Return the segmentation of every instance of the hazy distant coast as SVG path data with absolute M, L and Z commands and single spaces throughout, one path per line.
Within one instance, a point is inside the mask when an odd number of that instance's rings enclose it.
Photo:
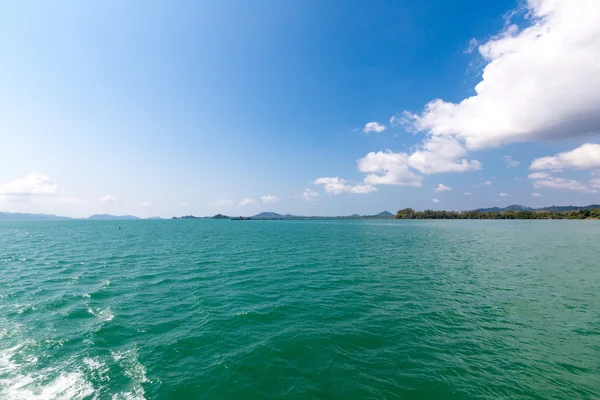
M 355 214 L 347 216 L 303 216 L 288 214 L 280 214 L 273 212 L 262 212 L 253 216 L 244 216 L 243 219 L 254 220 L 348 220 L 371 219 L 600 219 L 600 205 L 593 204 L 586 206 L 553 206 L 541 208 L 532 208 L 519 205 L 513 205 L 502 208 L 482 208 L 474 210 L 464 211 L 429 210 L 417 211 L 411 208 L 402 209 L 395 214 L 385 211 L 372 215 L 361 215 Z M 116 221 L 125 220 L 161 220 L 161 217 L 142 218 L 130 215 L 95 214 L 86 218 L 73 218 L 49 214 L 36 214 L 0 212 L 0 220 L 28 221 L 43 220 L 112 220 Z M 201 217 L 190 215 L 169 218 L 173 220 L 200 220 L 213 219 L 220 220 L 239 219 L 241 216 L 234 215 L 230 216 L 222 214 Z

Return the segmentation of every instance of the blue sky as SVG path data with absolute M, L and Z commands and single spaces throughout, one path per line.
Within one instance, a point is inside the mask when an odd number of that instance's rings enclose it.
M 533 206 L 600 203 L 600 147 L 597 135 L 600 130 L 600 6 L 593 0 L 466 1 L 366 1 L 353 1 L 119 2 L 5 2 L 0 9 L 0 210 L 84 216 L 94 213 L 132 214 L 150 216 L 233 214 L 249 215 L 266 210 L 307 215 L 365 214 L 404 208 L 466 209 L 518 203 Z

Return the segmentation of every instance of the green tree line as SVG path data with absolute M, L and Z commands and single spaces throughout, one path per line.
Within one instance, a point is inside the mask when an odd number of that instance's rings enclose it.
M 483 212 L 478 210 L 464 211 L 459 212 L 455 211 L 432 210 L 416 211 L 411 208 L 406 208 L 398 211 L 395 217 L 397 219 L 600 219 L 600 209 L 596 209 L 576 211 L 557 212 L 539 211 L 513 211 L 491 212 Z

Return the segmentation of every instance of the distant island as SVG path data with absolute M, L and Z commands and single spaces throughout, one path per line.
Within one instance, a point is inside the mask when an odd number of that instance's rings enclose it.
M 140 220 L 141 218 L 135 216 L 129 215 L 122 216 L 118 216 L 107 214 L 96 214 L 86 218 L 89 220 Z M 153 219 L 155 218 L 154 216 Z
M 273 212 L 262 212 L 253 216 L 227 216 L 222 214 L 218 214 L 212 217 L 199 217 L 190 215 L 179 217 L 172 217 L 173 220 L 187 220 L 192 219 L 196 220 L 207 219 L 217 219 L 240 220 L 319 220 L 342 219 L 393 219 L 395 215 L 387 211 L 384 211 L 375 215 L 361 215 L 354 214 L 350 216 L 301 216 L 289 214 L 284 214 L 284 215 Z
M 586 206 L 554 206 L 539 208 L 534 208 L 518 205 L 512 205 L 502 208 L 497 207 L 463 211 L 430 210 L 418 211 L 411 208 L 402 209 L 395 214 L 385 211 L 372 215 L 362 215 L 354 214 L 347 216 L 301 216 L 289 214 L 280 214 L 273 212 L 262 212 L 253 216 L 228 216 L 223 214 L 201 217 L 190 215 L 170 218 L 174 220 L 316 220 L 361 220 L 384 219 L 600 219 L 600 205 L 593 204 Z M 86 218 L 73 218 L 47 214 L 14 213 L 0 212 L 0 220 L 31 221 L 53 220 L 58 221 L 77 220 L 114 221 L 133 220 L 162 220 L 161 217 L 142 218 L 131 215 L 122 216 L 106 214 L 96 214 Z
M 34 221 L 47 220 L 60 221 L 65 220 L 143 220 L 140 217 L 129 215 L 120 216 L 107 214 L 97 214 L 84 218 L 75 218 L 53 215 L 55 214 L 42 214 L 20 213 L 16 213 L 0 212 L 0 220 L 5 220 L 26 221 L 30 220 Z M 162 219 L 158 217 L 151 217 L 150 219 Z

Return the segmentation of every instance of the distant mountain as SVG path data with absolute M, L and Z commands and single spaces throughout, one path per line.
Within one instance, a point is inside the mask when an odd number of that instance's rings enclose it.
M 515 211 L 537 211 L 560 212 L 564 212 L 582 210 L 595 209 L 600 208 L 600 205 L 576 206 L 555 206 L 540 208 L 532 208 L 520 205 L 512 205 L 502 208 L 497 207 L 487 208 L 481 208 L 477 211 L 486 212 L 492 212 Z
M 177 217 L 173 217 L 171 218 L 176 220 L 179 219 L 193 219 L 191 220 L 200 219 L 206 219 L 211 217 L 198 217 L 191 215 L 185 215 L 187 216 Z
M 148 220 L 160 220 L 164 219 L 158 216 L 153 216 L 155 217 L 151 217 L 145 218 Z
M 230 217 L 222 214 L 218 214 L 212 217 L 214 219 L 230 219 Z
M 140 220 L 141 218 L 134 216 L 130 215 L 118 216 L 107 214 L 96 214 L 86 218 L 89 220 Z
M 384 211 L 380 213 L 375 215 L 377 217 L 391 217 L 395 216 L 391 213 L 387 211 Z
M 557 212 L 568 211 L 587 210 L 596 209 L 600 208 L 600 205 L 594 204 L 586 206 L 553 206 L 542 208 L 536 209 L 536 211 L 544 211 Z
M 283 218 L 292 218 L 295 216 L 289 214 L 285 216 L 282 215 L 274 212 L 262 212 L 252 217 L 252 219 L 264 219 Z
M 0 212 L 0 220 L 70 220 L 73 218 L 59 216 L 51 214 L 40 214 L 18 213 L 14 213 Z
M 492 212 L 513 211 L 533 211 L 534 209 L 529 207 L 518 205 L 512 205 L 502 208 L 496 207 L 488 208 L 484 208 L 478 209 L 478 211 L 485 212 Z

